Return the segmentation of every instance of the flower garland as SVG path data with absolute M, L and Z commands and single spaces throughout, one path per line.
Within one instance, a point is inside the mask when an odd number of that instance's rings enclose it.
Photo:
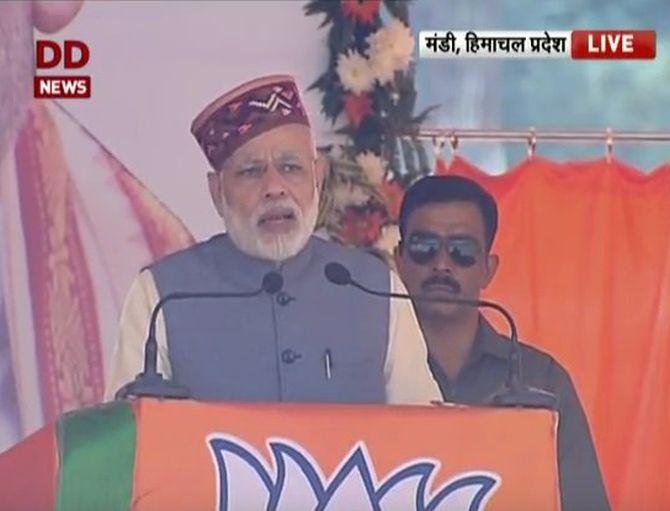
M 414 58 L 415 42 L 408 22 L 408 0 L 310 0 L 304 8 L 307 15 L 326 15 L 321 27 L 328 27 L 329 60 L 327 70 L 309 87 L 322 93 L 322 111 L 333 124 L 341 120 L 346 124 L 335 132 L 346 136 L 343 144 L 326 148 L 330 169 L 323 196 L 323 204 L 319 222 L 331 236 L 345 244 L 390 251 L 397 238 L 395 225 L 405 188 L 417 178 L 429 171 L 427 156 L 421 144 L 412 137 L 433 107 L 427 109 L 415 116 Z M 387 10 L 389 22 L 382 22 L 382 7 Z

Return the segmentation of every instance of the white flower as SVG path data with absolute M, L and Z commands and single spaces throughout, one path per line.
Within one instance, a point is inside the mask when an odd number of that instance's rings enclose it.
M 409 28 L 398 19 L 393 19 L 392 21 L 368 37 L 369 48 L 368 53 L 370 57 L 372 67 L 378 71 L 377 78 L 383 83 L 389 80 L 389 71 L 391 68 L 395 71 L 406 71 L 412 59 L 415 45 L 415 41 Z
M 366 151 L 356 156 L 356 161 L 363 170 L 367 178 L 371 184 L 376 185 L 380 184 L 386 176 L 386 169 L 380 157 L 370 151 Z
M 340 54 L 338 58 L 337 67 L 337 72 L 340 80 L 344 87 L 355 94 L 359 94 L 371 90 L 374 84 L 375 78 L 369 60 L 364 56 L 356 51 L 350 50 L 349 52 Z
M 389 51 L 375 52 L 370 59 L 371 68 L 375 77 L 381 85 L 391 82 L 393 82 L 396 69 L 396 64 L 392 54 Z

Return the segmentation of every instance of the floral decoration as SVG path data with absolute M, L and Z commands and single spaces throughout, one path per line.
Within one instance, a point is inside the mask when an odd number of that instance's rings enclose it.
M 343 143 L 321 148 L 329 163 L 329 171 L 322 194 L 322 208 L 318 224 L 332 237 L 346 244 L 371 249 L 377 248 L 388 254 L 390 240 L 396 239 L 399 210 L 405 188 L 419 177 L 430 172 L 426 152 L 415 136 L 433 106 L 415 115 L 416 91 L 414 85 L 415 63 L 415 40 L 409 25 L 408 0 L 309 0 L 305 7 L 306 15 L 323 15 L 321 27 L 328 29 L 328 66 L 309 88 L 320 90 L 322 111 L 343 138 Z

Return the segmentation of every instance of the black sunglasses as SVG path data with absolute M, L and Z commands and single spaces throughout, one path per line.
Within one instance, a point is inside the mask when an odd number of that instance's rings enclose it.
M 421 265 L 430 263 L 437 255 L 443 246 L 446 248 L 447 252 L 454 263 L 458 266 L 464 268 L 473 266 L 476 262 L 478 257 L 482 252 L 481 246 L 476 240 L 469 237 L 453 236 L 443 238 L 435 233 L 425 232 L 415 232 L 410 235 L 408 241 L 403 243 L 403 247 L 407 252 L 411 260 L 415 263 Z

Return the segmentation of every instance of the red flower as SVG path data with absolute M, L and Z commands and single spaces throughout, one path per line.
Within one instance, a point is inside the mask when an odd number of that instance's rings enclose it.
M 371 24 L 375 17 L 378 13 L 380 8 L 381 0 L 341 0 L 341 8 L 344 15 L 354 20 L 356 20 L 364 24 Z
M 405 192 L 404 188 L 396 181 L 385 181 L 379 186 L 379 190 L 385 199 L 386 208 L 389 218 L 393 222 L 397 222 L 399 217 L 400 209 Z
M 372 113 L 372 101 L 368 93 L 357 94 L 347 93 L 344 98 L 344 109 L 350 123 L 354 128 L 358 128 L 363 119 Z
M 376 209 L 362 209 L 348 206 L 345 211 L 341 223 L 341 227 L 339 232 L 339 236 L 345 243 L 357 246 L 371 246 L 379 238 L 381 231 L 384 218 L 383 212 Z

